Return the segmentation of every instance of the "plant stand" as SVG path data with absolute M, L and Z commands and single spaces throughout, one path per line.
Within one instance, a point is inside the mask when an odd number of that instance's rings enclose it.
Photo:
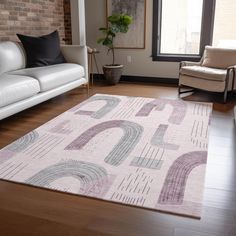
M 88 61 L 89 67 L 89 81 L 91 77 L 91 81 L 90 86 L 92 89 L 94 81 L 94 75 L 93 68 L 94 62 L 96 67 L 97 72 L 98 76 L 100 74 L 99 71 L 98 65 L 97 63 L 96 54 L 97 54 L 101 53 L 95 49 L 90 49 L 92 50 L 88 50 L 88 55 L 89 61 L 88 59 L 89 63 Z

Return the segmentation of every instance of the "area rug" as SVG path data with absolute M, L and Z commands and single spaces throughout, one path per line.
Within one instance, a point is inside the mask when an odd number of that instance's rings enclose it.
M 209 127 L 212 105 L 208 103 L 187 102 L 180 100 L 160 99 L 137 97 L 117 96 L 102 94 L 97 94 L 2 149 L 0 153 L 0 178 L 7 180 L 50 189 L 86 196 L 119 203 L 193 217 L 200 217 L 204 186 L 205 166 L 206 168 Z

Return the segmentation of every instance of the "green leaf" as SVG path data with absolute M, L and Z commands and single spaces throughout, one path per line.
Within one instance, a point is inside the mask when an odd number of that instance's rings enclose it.
M 111 27 L 111 31 L 115 33 L 116 33 L 120 32 L 120 28 L 119 25 L 115 24 L 114 23 Z
M 115 37 L 117 35 L 111 30 L 109 30 L 108 35 L 112 36 L 110 37 Z
M 119 21 L 120 19 L 120 14 L 114 14 L 108 17 L 108 22 L 115 23 Z
M 125 23 L 127 26 L 131 24 L 132 22 L 132 17 L 127 15 L 124 15 L 123 18 L 124 25 Z
M 109 47 L 109 48 L 113 47 L 113 40 L 107 37 L 108 38 L 105 38 L 102 44 L 105 46 Z
M 124 25 L 123 24 L 120 28 L 120 32 L 123 33 L 127 33 L 128 29 L 128 27 Z
M 103 42 L 105 39 L 106 38 L 100 38 L 98 39 L 97 40 L 98 45 L 99 44 Z
M 98 29 L 101 31 L 105 31 L 109 28 L 102 27 Z

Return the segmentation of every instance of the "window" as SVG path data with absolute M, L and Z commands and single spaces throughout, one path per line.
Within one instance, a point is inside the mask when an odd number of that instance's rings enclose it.
M 213 24 L 213 20 L 215 5 L 215 0 L 153 0 L 153 60 L 168 61 L 195 60 L 199 60 L 206 44 L 211 44 L 212 40 Z

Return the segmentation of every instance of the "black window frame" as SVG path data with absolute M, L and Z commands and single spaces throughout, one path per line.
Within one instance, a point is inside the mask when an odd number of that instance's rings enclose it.
M 153 24 L 152 47 L 152 60 L 155 61 L 162 61 L 179 62 L 184 60 L 199 61 L 201 58 L 204 51 L 205 46 L 208 45 L 212 45 L 213 34 L 214 22 L 215 10 L 216 0 L 203 0 L 202 23 L 201 27 L 200 46 L 199 54 L 197 55 L 179 54 L 161 54 L 160 52 L 161 38 L 161 25 L 162 11 L 161 13 L 162 5 L 162 0 L 153 0 Z

